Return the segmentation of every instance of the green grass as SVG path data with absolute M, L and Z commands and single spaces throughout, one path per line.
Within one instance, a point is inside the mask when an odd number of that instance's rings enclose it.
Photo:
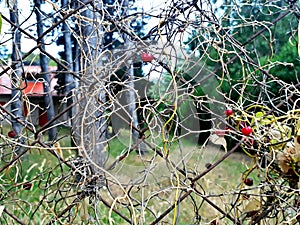
M 235 190 L 239 191 L 239 186 L 242 182 L 243 174 L 252 164 L 252 160 L 242 153 L 235 153 L 226 159 L 218 166 L 210 172 L 199 181 L 200 189 L 206 194 L 219 195 L 223 193 L 229 193 Z M 182 144 L 185 154 L 192 153 L 185 159 L 185 164 L 188 170 L 193 170 L 199 173 L 205 169 L 205 163 L 214 163 L 226 153 L 218 149 L 218 147 L 210 146 L 201 150 L 200 146 L 196 146 L 191 142 L 184 140 Z M 204 202 L 202 204 L 202 198 L 194 194 L 181 203 L 180 208 L 180 216 L 178 220 L 178 224 L 192 224 L 196 221 L 193 220 L 195 214 L 193 210 L 194 206 L 192 199 L 196 199 L 197 203 L 202 206 L 199 212 L 202 217 L 202 221 L 208 222 L 221 214 L 215 210 L 208 204 Z M 154 161 L 154 153 L 150 150 L 147 156 L 140 156 L 134 152 L 127 157 L 120 168 L 124 168 L 125 173 L 121 173 L 124 182 L 128 182 L 136 175 L 126 165 L 130 165 L 134 164 L 139 166 L 147 164 L 150 158 L 156 163 L 163 161 L 160 157 L 156 157 Z M 170 180 L 169 169 L 163 166 L 155 172 L 157 177 L 161 177 L 166 175 L 165 179 L 160 180 L 160 186 L 150 185 L 143 191 L 144 195 L 142 197 L 142 192 L 135 192 L 134 198 L 141 201 L 146 195 L 150 196 L 153 192 L 172 187 L 177 182 L 173 179 Z M 159 200 L 155 198 L 149 201 L 147 206 L 157 212 L 162 212 L 170 206 L 170 202 L 174 202 L 174 190 L 169 189 L 169 193 L 161 194 L 160 199 L 165 199 L 166 201 Z M 225 205 L 230 203 L 232 200 L 229 196 L 225 197 L 212 197 L 212 201 L 219 205 L 225 210 Z M 117 145 L 121 144 L 123 149 L 128 149 L 122 140 L 116 139 L 111 142 L 112 147 L 112 151 L 117 150 Z M 170 155 L 179 153 L 179 145 L 175 142 L 170 148 Z M 253 172 L 248 176 L 254 178 L 254 185 L 257 185 L 259 181 L 257 176 Z M 170 213 L 165 219 L 165 221 L 172 222 L 173 213 Z M 147 215 L 146 224 L 151 222 L 154 218 L 152 215 Z M 119 154 L 117 152 L 112 152 L 113 157 Z M 158 149 L 162 150 L 161 145 L 158 145 Z M 179 166 L 183 166 L 182 164 L 178 164 Z M 138 167 L 141 171 L 142 169 Z
M 6 209 L 27 224 L 44 224 L 55 216 L 53 209 L 56 208 L 57 214 L 68 206 L 75 199 L 76 193 L 79 189 L 72 185 L 74 180 L 68 167 L 60 163 L 55 156 L 45 149 L 38 145 L 34 145 L 36 146 L 25 153 L 20 159 L 3 171 L 0 175 L 0 205 L 4 205 Z M 67 149 L 71 146 L 70 130 L 61 126 L 58 130 L 58 138 L 62 151 L 64 160 L 76 155 L 76 151 Z M 12 129 L 7 126 L 3 126 L 0 130 L 1 134 L 5 136 L 8 141 L 1 139 L 0 143 L 2 146 L 2 151 L 8 154 L 2 155 L 2 159 L 0 163 L 0 169 L 15 157 L 11 152 L 13 146 L 12 139 L 8 138 L 7 133 Z M 109 209 L 101 204 L 99 204 L 98 212 L 102 212 L 97 215 L 100 224 L 108 224 L 108 219 Z M 82 208 L 80 208 L 82 204 L 80 203 L 71 210 L 75 220 L 70 224 L 81 224 Z M 0 219 L 0 224 L 15 224 L 15 221 L 4 212 Z M 118 224 L 122 224 L 123 220 L 113 212 L 112 219 Z M 94 204 L 88 204 L 89 214 L 94 215 Z M 26 144 L 30 144 L 34 138 L 31 132 L 24 133 L 30 138 Z M 24 184 L 29 183 L 33 186 L 28 190 L 24 189 Z M 121 145 L 116 143 L 117 148 L 120 149 Z M 86 219 L 82 224 L 89 224 Z M 67 201 L 59 201 L 65 197 Z M 46 135 L 41 138 L 46 141 Z M 62 224 L 58 222 L 53 224 Z M 118 150 L 114 152 L 117 154 Z M 65 191 L 58 191 L 59 189 Z
M 34 147 L 29 149 L 21 158 L 12 164 L 0 174 L 0 188 L 1 194 L 0 205 L 4 205 L 8 211 L 24 221 L 24 222 L 32 224 L 39 224 L 48 212 L 47 211 L 52 203 L 43 204 L 39 207 L 40 198 L 51 198 L 51 188 L 55 189 L 59 184 L 54 181 L 63 174 L 66 176 L 70 171 L 65 165 L 59 166 L 60 164 L 55 156 L 54 156 L 46 149 L 36 144 Z M 12 139 L 7 137 L 0 140 L 0 142 L 2 149 L 2 155 L 0 164 L 0 168 L 8 164 L 16 155 L 12 151 L 15 147 Z M 65 147 L 70 146 L 69 130 L 65 128 L 59 128 L 60 145 Z M 14 224 L 15 222 L 4 212 L 0 220 L 0 224 Z M 25 130 L 21 133 L 29 138 L 24 145 L 30 145 L 33 140 L 33 135 Z M 1 127 L 1 134 L 6 136 L 10 129 L 7 125 L 6 126 Z M 66 151 L 62 154 L 66 157 L 73 153 L 70 151 Z M 29 183 L 33 186 L 28 190 L 23 186 Z M 47 187 L 48 183 L 52 183 L 53 187 Z M 34 215 L 32 214 L 38 208 L 37 212 Z M 22 152 L 25 148 L 24 146 L 21 150 Z
M 0 174 L 0 188 L 1 194 L 0 205 L 5 205 L 7 210 L 27 223 L 32 224 L 43 224 L 68 206 L 75 198 L 76 192 L 80 190 L 72 186 L 73 178 L 69 169 L 65 166 L 60 164 L 56 157 L 51 154 L 45 149 L 36 146 L 25 154 L 21 159 Z M 141 175 L 140 171 L 149 167 L 150 162 L 159 166 L 154 171 L 159 179 L 155 181 L 149 177 L 149 182 L 141 183 L 140 187 L 132 186 L 131 196 L 138 201 L 144 200 L 157 192 L 157 196 L 153 197 L 147 202 L 147 206 L 158 215 L 169 207 L 175 198 L 176 180 L 174 176 L 174 170 L 159 156 L 151 149 L 144 157 L 133 151 L 125 160 L 120 163 L 116 169 L 109 171 L 125 184 Z M 218 194 L 228 192 L 236 188 L 241 183 L 242 173 L 252 164 L 244 154 L 237 153 L 227 159 L 198 182 L 205 193 Z M 181 149 L 185 154 L 190 153 L 185 160 L 185 166 L 188 171 L 196 171 L 200 174 L 204 169 L 207 162 L 213 163 L 225 153 L 213 146 L 202 149 L 188 140 L 184 140 L 181 144 Z M 194 194 L 181 203 L 178 224 L 194 224 L 194 201 L 202 205 L 199 212 L 205 222 L 214 219 L 218 214 L 198 196 Z M 108 147 L 110 158 L 107 164 L 111 163 L 123 152 L 129 150 L 128 134 L 124 133 L 117 138 L 111 140 Z M 109 218 L 109 209 L 100 202 L 96 204 L 88 204 L 89 214 L 93 216 L 97 207 L 97 215 L 99 224 L 108 224 Z M 69 130 L 65 128 L 59 128 L 60 146 L 64 148 L 63 153 L 65 160 L 76 153 L 67 149 L 70 145 Z M 71 212 L 75 219 L 71 224 L 81 224 L 83 207 L 81 202 Z M 117 184 L 109 182 L 110 193 L 115 197 L 125 195 Z M 180 156 L 179 144 L 175 142 L 169 146 L 170 157 L 177 156 L 177 163 Z M 101 189 L 99 195 L 112 205 L 113 199 L 106 189 Z M 114 207 L 130 219 L 129 211 L 118 202 Z M 4 213 L 0 219 L 0 224 L 14 224 L 14 221 Z M 111 219 L 117 224 L 126 224 L 126 222 L 113 212 Z M 146 211 L 144 225 L 152 221 L 156 218 Z M 228 202 L 230 199 L 218 198 L 211 199 L 218 204 Z M 6 162 L 2 160 L 0 166 L 1 167 L 11 160 L 14 155 L 6 155 Z M 22 185 L 28 181 L 33 185 L 30 190 L 25 190 Z M 136 207 L 135 211 L 138 222 L 142 212 Z M 171 212 L 164 220 L 170 222 L 174 219 Z M 157 149 L 162 150 L 162 141 L 157 139 Z M 3 127 L 3 135 L 8 132 L 9 128 Z M 6 146 L 7 152 L 11 151 L 10 147 Z M 127 199 L 122 199 L 124 203 L 128 203 Z M 256 182 L 255 174 L 251 174 Z M 180 162 L 179 167 L 184 166 Z M 89 224 L 86 220 L 83 224 Z M 108 176 L 109 181 L 113 179 Z M 67 201 L 62 201 L 63 197 Z M 181 180 L 184 180 L 181 174 Z M 56 191 L 60 189 L 65 191 Z

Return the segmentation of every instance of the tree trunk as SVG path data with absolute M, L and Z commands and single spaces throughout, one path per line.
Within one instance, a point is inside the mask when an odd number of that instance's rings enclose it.
M 65 74 L 65 92 L 67 96 L 67 107 L 68 107 L 73 104 L 73 89 L 76 87 L 73 75 L 67 72 L 70 71 L 74 71 L 74 67 L 78 73 L 78 67 L 77 69 L 78 64 L 73 64 L 76 56 L 73 56 L 72 45 L 72 35 L 70 29 L 68 25 L 68 21 L 67 19 L 64 23 L 63 21 L 62 30 L 64 42 L 64 61 L 68 70 Z M 73 116 L 76 112 L 76 107 L 72 107 L 72 109 L 68 111 L 68 124 L 72 126 L 73 120 Z M 61 0 L 61 4 L 63 8 L 64 7 L 68 5 L 68 0 Z M 74 147 L 76 146 L 73 139 L 71 139 L 71 146 Z M 77 5 L 73 5 L 74 8 Z
M 72 47 L 72 43 L 71 32 L 67 22 L 66 20 L 63 24 L 62 29 L 64 41 L 64 46 L 65 58 L 64 60 L 69 71 L 73 71 L 73 64 Z M 66 89 L 65 87 L 67 98 L 67 106 L 70 106 L 73 102 L 72 91 L 74 87 L 74 80 L 72 74 L 67 72 L 66 74 L 65 72 L 65 81 Z M 61 4 L 63 8 L 65 6 L 68 4 L 68 0 L 61 0 Z M 69 114 L 70 122 L 68 123 L 71 123 L 73 115 L 72 110 L 69 110 Z
M 132 127 L 131 128 L 132 140 L 134 144 L 138 141 L 139 135 L 138 131 L 134 128 L 139 128 L 138 125 L 138 118 L 136 109 L 136 105 L 137 97 L 135 92 L 134 75 L 134 71 L 132 62 L 130 60 L 129 64 L 128 75 L 127 86 L 128 88 L 126 98 L 127 103 L 128 107 L 128 113 L 130 116 L 129 121 Z M 142 143 L 138 145 L 137 153 L 143 154 L 147 151 L 144 143 Z
M 13 65 L 12 67 L 13 71 L 11 75 L 12 91 L 11 96 L 12 102 L 11 106 L 11 110 L 14 116 L 19 119 L 23 120 L 22 109 L 22 94 L 21 90 L 22 86 L 22 71 L 21 66 L 22 68 L 21 61 L 21 34 L 20 30 L 14 27 L 12 29 L 12 41 L 13 39 L 12 46 L 12 54 L 11 56 Z M 16 0 L 13 3 L 12 8 L 10 8 L 10 18 L 11 22 L 18 26 L 19 25 L 18 6 L 18 1 Z M 22 125 L 13 118 L 12 119 L 12 125 L 13 129 L 18 137 L 20 134 L 22 129 Z
M 53 119 L 55 115 L 55 113 L 52 95 L 50 87 L 50 77 L 48 67 L 48 58 L 42 53 L 40 53 L 40 64 L 44 82 L 43 81 L 44 95 L 45 109 L 47 113 L 47 120 L 49 121 Z M 41 11 L 41 0 L 35 0 L 35 11 L 37 22 L 37 32 L 39 38 L 43 33 L 43 25 Z M 48 137 L 49 141 L 54 141 L 57 135 L 57 129 L 54 125 L 53 122 L 48 132 Z M 45 50 L 45 46 L 41 44 L 40 50 Z M 44 42 L 44 38 L 41 38 L 40 42 L 42 43 Z
M 128 74 L 127 87 L 128 85 L 127 100 L 128 110 L 130 117 L 130 121 L 129 121 L 133 127 L 132 130 L 132 138 L 134 144 L 138 141 L 139 135 L 138 131 L 134 129 L 134 128 L 138 128 L 138 120 L 136 108 L 136 101 L 137 97 L 135 92 L 134 77 L 134 71 L 133 64 L 132 60 L 129 60 L 128 65 L 129 69 L 128 70 Z M 124 0 L 123 3 L 123 7 L 125 10 L 123 15 L 127 15 L 130 8 L 129 6 L 129 2 L 128 0 Z M 146 152 L 146 147 L 144 143 L 142 143 L 138 145 L 138 147 L 137 152 L 143 154 Z M 131 45 L 131 40 L 130 40 L 128 35 L 124 35 L 124 38 L 130 48 Z M 130 24 L 128 24 L 128 27 L 130 27 Z
M 78 112 L 75 116 L 73 126 L 75 142 L 80 146 L 81 151 L 79 154 L 87 158 L 91 165 L 92 172 L 99 179 L 103 171 L 99 168 L 104 166 L 106 159 L 105 146 L 106 148 L 106 134 L 107 130 L 106 115 L 106 109 L 105 107 L 106 97 L 104 75 L 105 75 L 101 61 L 101 46 L 103 38 L 100 25 L 101 15 L 89 5 L 81 14 L 82 20 L 78 22 L 82 25 L 79 28 L 79 32 L 81 40 L 81 64 L 82 78 L 80 81 L 80 86 L 78 89 L 78 96 L 80 99 L 78 105 Z M 101 7 L 101 1 L 94 1 L 93 5 L 97 7 Z

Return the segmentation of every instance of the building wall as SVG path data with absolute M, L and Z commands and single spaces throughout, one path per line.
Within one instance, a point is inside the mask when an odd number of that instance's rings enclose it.
M 24 66 L 25 76 L 27 78 L 27 82 L 22 84 L 24 85 L 22 92 L 24 98 L 29 98 L 23 103 L 28 102 L 23 108 L 24 116 L 26 116 L 26 120 L 30 122 L 35 125 L 40 125 L 41 121 L 45 123 L 46 116 L 44 110 L 44 100 L 43 93 L 44 95 L 43 84 L 44 80 L 42 78 L 40 74 L 41 70 L 40 66 Z M 11 76 L 12 70 L 10 69 L 0 77 L 0 103 L 6 107 L 8 111 L 11 111 L 9 102 L 11 98 Z M 53 97 L 54 106 L 56 114 L 62 111 L 66 107 L 66 103 L 62 103 L 61 99 L 64 97 L 59 96 L 57 92 L 54 88 L 57 84 L 57 78 L 55 78 L 55 72 L 57 69 L 57 67 L 49 66 L 49 71 L 51 80 L 50 83 L 50 90 Z M 6 124 L 4 125 L 10 124 L 10 117 L 6 113 L 2 112 L 0 115 L 0 125 Z M 61 117 L 59 118 L 58 122 L 64 121 L 68 122 L 68 113 L 66 113 Z M 3 71 L 4 68 L 0 67 L 0 71 Z

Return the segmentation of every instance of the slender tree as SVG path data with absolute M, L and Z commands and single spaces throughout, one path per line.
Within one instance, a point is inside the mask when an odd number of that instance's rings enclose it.
M 128 122 L 131 128 L 130 129 L 132 141 L 132 144 L 135 145 L 139 138 L 139 134 L 137 130 L 138 126 L 138 118 L 136 106 L 137 102 L 137 96 L 135 90 L 136 77 L 142 75 L 141 64 L 131 59 L 129 55 L 129 59 L 124 62 L 124 67 L 119 70 L 119 73 L 116 73 L 116 77 L 111 77 L 110 79 L 115 79 L 124 81 L 124 86 L 120 85 L 119 89 L 125 89 L 126 93 L 124 101 L 120 99 L 124 105 L 125 114 L 128 118 Z M 111 51 L 113 56 L 116 49 L 120 52 L 120 49 L 124 50 L 129 49 L 133 47 L 133 39 L 137 38 L 137 36 L 141 36 L 144 23 L 135 19 L 133 19 L 126 22 L 124 20 L 124 27 L 130 28 L 134 33 L 129 31 L 129 33 L 121 32 L 117 29 L 116 24 L 110 24 L 105 28 L 111 32 L 105 32 L 103 43 L 105 50 Z M 121 6 L 118 13 L 123 17 L 129 16 L 132 10 L 132 6 L 135 0 L 128 0 L 122 1 L 118 0 L 120 1 L 115 1 Z M 108 14 L 110 18 L 113 18 L 116 13 L 116 9 L 113 7 L 114 1 L 110 0 L 105 0 L 103 1 L 106 13 Z M 137 151 L 143 154 L 146 150 L 146 147 L 144 143 L 142 143 L 137 146 Z M 118 129 L 117 127 L 113 127 L 113 129 Z
M 138 140 L 139 134 L 136 129 L 137 127 L 138 129 L 138 119 L 136 107 L 136 99 L 137 97 L 135 91 L 135 86 L 134 69 L 132 60 L 128 60 L 128 77 L 127 84 L 128 88 L 127 95 L 127 99 L 128 111 L 130 116 L 129 121 L 132 127 L 132 139 L 135 144 Z M 123 13 L 124 15 L 128 15 L 130 9 L 129 4 L 129 0 L 125 0 L 123 3 L 124 12 Z M 123 35 L 125 41 L 129 47 L 132 45 L 131 42 L 130 37 L 127 35 Z M 138 151 L 142 154 L 145 152 L 141 149 L 146 149 L 145 147 L 141 147 L 141 145 L 138 145 Z M 128 27 L 130 27 L 130 24 L 128 24 Z
M 63 36 L 64 42 L 64 61 L 68 70 L 69 71 L 73 71 L 73 63 L 72 44 L 72 36 L 67 20 L 63 22 L 62 29 Z M 72 90 L 74 86 L 74 81 L 73 77 L 71 73 L 66 72 L 64 75 L 65 77 L 65 89 L 67 97 L 67 106 L 71 105 L 73 101 L 72 96 Z M 66 0 L 61 0 L 61 3 L 62 7 L 66 7 L 68 5 L 68 1 Z M 72 110 L 70 110 L 69 113 L 69 118 L 72 118 Z
M 40 61 L 41 71 L 43 75 L 43 80 L 44 80 L 43 84 L 44 92 L 44 99 L 45 107 L 47 115 L 47 119 L 48 121 L 52 120 L 55 115 L 55 113 L 52 95 L 50 87 L 50 76 L 48 66 L 49 61 L 46 55 L 42 53 L 40 53 Z M 41 8 L 41 0 L 36 0 L 34 1 L 35 5 L 35 11 L 37 23 L 37 33 L 38 37 L 42 36 L 43 34 L 43 18 Z M 49 130 L 48 135 L 49 140 L 51 141 L 55 140 L 57 133 L 57 129 L 52 122 L 52 126 Z M 45 51 L 45 45 L 42 44 L 40 47 L 41 50 Z M 44 37 L 43 36 L 39 42 L 44 43 Z
M 93 3 L 86 6 L 85 10 L 81 12 L 81 16 L 82 20 L 77 21 L 80 25 L 79 30 L 79 38 L 81 38 L 81 65 L 82 77 L 80 82 L 80 86 L 78 90 L 79 95 L 78 112 L 75 116 L 73 127 L 75 138 L 75 142 L 80 146 L 82 150 L 79 154 L 80 154 L 88 158 L 91 163 L 92 173 L 98 176 L 101 172 L 100 167 L 103 167 L 106 159 L 105 146 L 106 148 L 106 131 L 107 129 L 105 105 L 106 98 L 105 83 L 104 78 L 105 74 L 101 69 L 101 57 L 100 57 L 102 50 L 101 46 L 103 38 L 100 23 L 102 15 L 98 12 L 101 8 L 101 1 L 94 1 Z M 87 1 L 83 1 L 84 5 Z
M 139 134 L 136 129 L 137 127 L 138 129 L 138 120 L 136 108 L 136 104 L 137 98 L 134 87 L 135 86 L 134 79 L 134 73 L 133 62 L 130 60 L 128 63 L 128 76 L 127 85 L 128 89 L 126 98 L 128 107 L 128 111 L 129 115 L 130 116 L 129 121 L 132 127 L 131 129 L 132 131 L 132 137 L 133 143 L 136 143 L 138 139 L 139 135 Z M 140 148 L 140 147 L 141 146 L 137 147 Z M 143 153 L 142 150 L 141 153 Z
M 11 75 L 12 89 L 11 96 L 12 102 L 11 107 L 11 111 L 15 118 L 12 117 L 12 126 L 17 136 L 21 133 L 22 125 L 14 118 L 23 120 L 22 109 L 22 94 L 21 90 L 22 86 L 22 80 L 21 47 L 21 31 L 17 28 L 19 25 L 19 18 L 18 1 L 16 0 L 11 2 L 12 4 L 9 10 L 10 12 L 10 19 L 13 24 L 17 26 L 12 26 L 12 54 L 11 56 L 13 65 L 12 66 L 13 71 Z

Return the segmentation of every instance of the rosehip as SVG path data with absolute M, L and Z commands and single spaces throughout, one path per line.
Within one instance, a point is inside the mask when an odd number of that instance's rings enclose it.
M 243 127 L 242 130 L 241 129 L 243 135 L 248 136 L 252 133 L 253 130 L 252 129 L 250 126 L 245 126 L 247 127 Z
M 253 179 L 251 178 L 246 178 L 244 181 L 244 183 L 248 186 L 252 186 L 253 184 Z
M 231 116 L 233 114 L 233 110 L 229 108 L 230 109 L 226 109 L 225 113 L 227 117 Z
M 154 56 L 152 54 L 148 53 L 142 53 L 142 61 L 145 62 L 151 62 L 154 58 Z
M 8 134 L 8 135 L 10 138 L 14 138 L 16 135 L 15 131 L 11 130 L 13 131 L 9 131 Z
M 297 136 L 297 141 L 300 145 L 300 136 Z

